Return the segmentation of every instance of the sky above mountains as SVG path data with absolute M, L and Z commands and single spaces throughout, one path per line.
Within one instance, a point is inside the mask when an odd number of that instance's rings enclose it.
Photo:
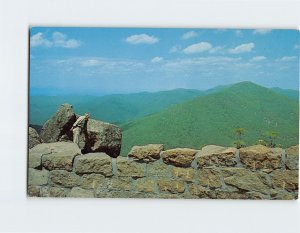
M 289 89 L 298 89 L 299 83 L 299 54 L 300 50 L 299 31 L 295 30 L 275 30 L 259 29 L 255 30 L 221 29 L 161 29 L 139 28 L 73 28 L 35 27 L 30 29 L 30 95 L 101 95 L 147 91 L 151 92 L 179 88 L 197 89 L 204 90 L 220 85 L 226 85 L 243 81 L 251 81 L 267 87 L 277 87 Z

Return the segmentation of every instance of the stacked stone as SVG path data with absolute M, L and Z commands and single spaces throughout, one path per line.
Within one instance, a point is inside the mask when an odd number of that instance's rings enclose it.
M 183 148 L 165 150 L 162 144 L 151 144 L 143 146 L 134 146 L 126 157 L 113 158 L 104 153 L 94 153 L 82 155 L 77 145 L 71 142 L 56 142 L 54 143 L 40 144 L 29 150 L 28 191 L 29 196 L 56 197 L 80 197 L 121 198 L 197 198 L 220 199 L 296 199 L 298 195 L 298 161 L 299 147 L 295 146 L 284 150 L 277 148 L 269 148 L 259 145 L 238 149 L 211 145 L 198 150 Z

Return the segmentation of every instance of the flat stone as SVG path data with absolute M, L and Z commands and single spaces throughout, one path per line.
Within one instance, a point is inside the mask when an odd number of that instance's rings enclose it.
M 69 197 L 84 198 L 90 198 L 94 197 L 93 191 L 89 190 L 86 190 L 78 187 L 74 187 L 69 194 Z
M 169 177 L 171 176 L 170 167 L 172 167 L 172 166 L 162 163 L 160 161 L 158 162 L 150 163 L 146 165 L 147 171 L 147 176 L 150 177 Z
M 111 157 L 104 153 L 91 153 L 83 155 L 77 157 L 76 160 L 75 171 L 77 174 L 81 174 L 98 173 L 108 177 L 113 175 L 112 165 L 112 161 Z
M 185 186 L 184 182 L 175 180 L 163 179 L 159 179 L 157 182 L 158 185 L 160 190 L 165 192 L 176 193 L 183 193 L 185 190 Z
M 141 146 L 133 146 L 131 150 L 128 155 L 128 157 L 130 157 L 140 162 L 152 162 L 157 160 L 160 159 L 160 154 L 164 147 L 163 148 L 163 144 L 147 144 L 149 145 Z
M 237 164 L 235 155 L 237 150 L 236 148 L 228 147 L 230 148 L 212 145 L 209 145 L 204 147 L 203 147 L 201 151 L 200 150 L 199 155 L 197 159 L 197 163 L 200 168 L 204 167 L 215 166 L 229 166 L 231 167 L 236 165 Z
M 271 174 L 272 178 L 273 186 L 274 188 L 278 188 L 284 190 L 293 191 L 297 191 L 298 189 L 298 181 L 299 171 L 297 170 L 276 170 Z
M 118 176 L 133 177 L 137 178 L 146 176 L 145 175 L 145 173 L 146 165 L 144 164 L 138 163 L 133 161 L 129 161 L 127 157 L 118 157 L 117 160 L 117 166 Z
M 197 185 L 195 184 L 191 184 L 191 186 L 189 188 L 189 192 L 192 196 L 196 196 L 197 198 L 210 199 L 215 197 L 214 191 L 211 190 L 202 186 Z
M 197 152 L 197 150 L 186 148 L 175 148 L 177 149 L 173 149 L 167 150 L 162 152 L 162 156 L 164 163 L 172 165 L 179 167 L 189 167 L 194 159 Z
M 99 174 L 84 174 L 82 177 L 82 184 L 80 186 L 81 188 L 86 189 L 94 189 L 100 187 L 106 187 L 106 181 L 105 177 Z
M 267 194 L 270 192 L 270 188 L 266 183 L 265 185 L 266 180 L 262 176 L 264 175 L 259 174 L 256 172 L 252 172 L 246 169 L 242 168 L 223 168 L 222 171 L 224 178 L 224 182 L 228 185 L 230 185 L 246 191 L 255 191 Z
M 117 177 L 119 178 L 115 178 L 107 179 L 107 186 L 109 191 L 115 190 L 122 191 L 129 191 L 133 190 L 133 182 L 132 178 L 128 177 Z
M 149 193 L 156 193 L 157 187 L 157 185 L 155 181 L 151 179 L 147 178 L 141 178 L 143 179 L 138 179 L 136 183 L 136 189 L 138 192 Z
M 274 189 L 271 194 L 272 199 L 277 200 L 293 200 L 297 199 L 296 195 L 295 195 L 291 193 L 286 191 L 287 190 L 278 189 Z
M 299 168 L 299 145 L 297 145 L 286 149 L 286 165 L 287 169 L 294 170 L 298 170 Z
M 222 186 L 221 179 L 221 175 L 219 171 L 215 168 L 204 168 L 199 171 L 199 183 L 203 186 L 213 188 L 218 188 Z
M 196 171 L 194 169 L 190 168 L 173 167 L 171 168 L 173 169 L 171 169 L 173 177 L 177 179 L 178 178 L 179 178 L 185 181 L 190 182 L 196 177 Z
M 40 186 L 28 186 L 27 191 L 28 196 L 31 197 L 39 197 L 40 195 Z
M 233 192 L 229 191 L 216 190 L 216 199 L 248 199 L 248 197 L 246 193 Z
M 29 148 L 28 166 L 30 168 L 36 168 L 40 169 L 42 165 L 42 156 L 51 153 L 51 148 L 49 144 L 43 143 L 45 144 L 39 144 L 34 147 L 30 149 Z
M 72 171 L 73 167 L 73 164 L 74 158 L 82 153 L 76 144 L 71 142 L 56 142 L 54 143 L 49 143 L 48 146 L 51 151 L 51 153 L 45 154 L 42 156 L 42 166 L 49 170 L 53 170 L 57 169 L 62 170 Z
M 50 177 L 53 184 L 69 188 L 76 186 L 79 186 L 81 183 L 81 177 L 75 174 L 75 173 L 64 171 L 66 170 L 54 170 L 50 172 Z
M 281 167 L 281 163 L 282 149 L 280 148 L 269 148 L 265 146 L 261 145 L 255 145 L 248 147 L 242 148 L 239 150 L 241 162 L 251 169 L 276 169 Z
M 50 193 L 50 197 L 66 197 L 66 194 L 64 189 L 63 188 L 55 187 L 51 187 L 49 191 Z
M 31 168 L 29 168 L 28 171 L 28 184 L 29 186 L 33 186 L 46 185 L 48 183 L 49 177 L 49 171 L 45 170 L 38 170 Z

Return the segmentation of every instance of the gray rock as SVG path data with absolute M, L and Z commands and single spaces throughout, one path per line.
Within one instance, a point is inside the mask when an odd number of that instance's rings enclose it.
M 30 127 L 29 126 L 28 137 L 28 145 L 29 149 L 33 148 L 35 146 L 40 143 L 41 143 L 40 138 L 37 132 L 34 128 Z
M 43 126 L 40 137 L 42 142 L 55 142 L 59 141 L 62 136 L 65 135 L 70 135 L 70 138 L 72 138 L 72 133 L 70 130 L 73 124 L 76 120 L 76 116 L 71 105 L 69 104 L 62 104 L 58 110 Z
M 43 153 L 42 160 L 42 166 L 49 170 L 60 169 L 70 171 L 72 171 L 74 158 L 78 155 L 82 154 L 81 153 L 77 145 L 77 144 L 70 142 L 54 142 L 56 143 L 52 143 L 46 144 L 50 150 L 50 153 L 44 154 Z
M 114 158 L 118 157 L 120 153 L 121 145 L 121 141 L 122 137 L 121 130 L 118 126 L 104 122 L 92 119 L 88 119 L 86 132 L 82 132 L 79 142 L 79 147 L 87 152 L 103 152 Z
M 28 185 L 31 186 L 46 185 L 48 183 L 49 177 L 49 171 L 45 170 L 38 170 L 30 168 L 29 167 L 28 174 Z
M 133 146 L 131 150 L 128 155 L 128 157 L 132 157 L 135 160 L 143 162 L 152 162 L 156 160 L 160 159 L 160 154 L 164 147 L 163 148 L 163 144 L 147 144 L 149 145 L 141 146 Z

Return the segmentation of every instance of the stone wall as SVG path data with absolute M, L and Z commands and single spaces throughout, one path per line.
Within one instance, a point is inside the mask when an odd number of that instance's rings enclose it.
M 29 150 L 28 171 L 28 195 L 43 197 L 86 197 L 109 198 L 182 198 L 231 199 L 298 199 L 298 161 L 299 147 L 295 146 L 284 150 L 279 148 L 269 148 L 259 145 L 239 149 L 216 146 L 206 146 L 199 150 L 183 148 L 164 150 L 163 145 L 134 146 L 127 157 L 113 158 L 104 153 L 92 153 L 82 155 L 77 145 L 70 142 L 41 143 Z

